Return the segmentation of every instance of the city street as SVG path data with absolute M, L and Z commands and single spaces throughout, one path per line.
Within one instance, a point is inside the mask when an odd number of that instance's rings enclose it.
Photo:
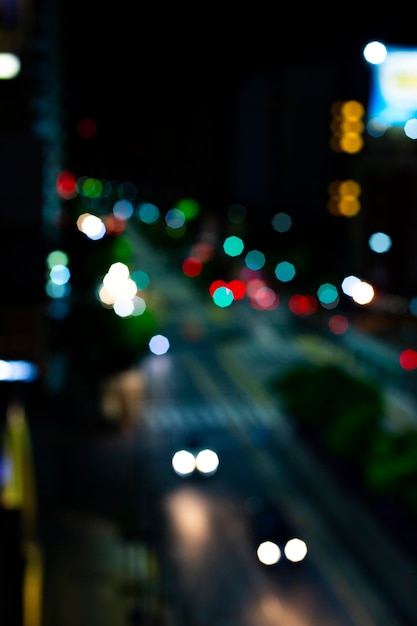
M 272 8 L 222 12 L 188 7 L 123 4 L 108 12 L 104 3 L 42 0 L 37 3 L 0 2 L 1 155 L 1 229 L 0 390 L 2 448 L 0 458 L 0 626 L 417 626 L 417 295 L 416 226 L 417 52 L 413 22 L 400 12 L 331 23 L 337 13 L 302 12 L 315 23 L 300 34 L 298 5 L 280 28 Z
M 158 281 L 168 310 L 188 310 L 198 331 L 189 337 L 183 317 L 170 316 L 164 332 L 172 342 L 166 355 L 148 355 L 136 369 L 116 377 L 103 396 L 105 420 L 94 430 L 56 423 L 37 436 L 42 529 L 45 548 L 45 599 L 44 626 L 105 625 L 137 623 L 198 626 L 215 623 L 242 626 L 405 626 L 414 624 L 416 590 L 413 564 L 408 563 L 395 541 L 338 485 L 331 473 L 297 437 L 292 424 L 266 386 L 268 377 L 297 357 L 297 345 L 287 333 L 277 331 L 277 320 L 271 325 L 257 312 L 242 306 L 236 318 L 229 310 L 220 318 L 207 306 L 188 303 L 183 280 L 168 272 L 163 258 L 149 254 L 147 271 Z M 263 502 L 284 518 L 294 534 L 301 534 L 309 547 L 306 561 L 290 570 L 262 565 L 257 559 L 251 530 L 256 514 L 254 503 L 261 508 Z M 170 462 L 175 451 L 185 447 L 209 447 L 217 452 L 221 461 L 215 476 L 176 476 Z

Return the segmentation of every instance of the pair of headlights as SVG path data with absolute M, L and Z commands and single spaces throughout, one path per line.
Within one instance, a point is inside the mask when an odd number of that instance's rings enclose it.
M 259 561 L 265 565 L 276 565 L 283 557 L 288 561 L 295 563 L 303 561 L 307 554 L 307 545 L 303 540 L 294 537 L 286 542 L 283 547 L 279 547 L 279 545 L 273 541 L 268 540 L 261 543 L 257 549 L 257 556 Z
M 216 473 L 219 465 L 219 458 L 216 452 L 208 448 L 205 448 L 195 452 L 185 449 L 179 450 L 175 452 L 172 458 L 172 466 L 175 473 L 182 477 L 187 477 L 197 472 L 198 473 L 206 476 L 210 476 Z

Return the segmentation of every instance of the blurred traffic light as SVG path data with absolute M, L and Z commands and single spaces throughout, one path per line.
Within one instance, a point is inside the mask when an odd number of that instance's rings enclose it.
M 332 133 L 330 141 L 330 146 L 333 151 L 354 154 L 360 152 L 363 147 L 363 136 L 364 127 L 363 118 L 365 111 L 364 107 L 359 101 L 353 100 L 347 101 L 338 101 L 333 104 L 331 108 L 332 119 L 330 127 Z
M 358 182 L 352 179 L 343 181 L 337 180 L 330 183 L 328 187 L 329 198 L 327 207 L 329 212 L 333 215 L 348 217 L 353 217 L 357 215 L 361 208 L 359 197 L 361 193 L 361 187 Z

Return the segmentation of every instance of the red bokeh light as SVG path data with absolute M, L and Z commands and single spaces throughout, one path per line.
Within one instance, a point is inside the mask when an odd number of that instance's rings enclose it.
M 245 296 L 246 292 L 246 287 L 244 282 L 238 279 L 234 279 L 228 283 L 228 287 L 232 290 L 234 298 L 234 300 L 238 300 L 243 298 Z
M 77 131 L 80 137 L 87 138 L 91 138 L 96 134 L 97 130 L 97 125 L 95 121 L 90 118 L 84 118 L 78 121 L 77 127 Z
M 280 300 L 279 296 L 271 288 L 264 286 L 259 288 L 256 292 L 251 298 L 251 304 L 254 309 L 261 310 L 274 310 L 279 306 Z
M 348 330 L 349 324 L 348 320 L 345 316 L 340 314 L 336 314 L 329 319 L 328 324 L 330 331 L 334 334 L 339 335 L 344 333 Z
M 294 294 L 289 300 L 288 305 L 291 312 L 298 315 L 304 314 L 305 315 L 310 315 L 316 312 L 318 307 L 317 299 L 310 295 Z
M 215 247 L 211 243 L 207 242 L 199 242 L 194 245 L 192 249 L 192 256 L 200 259 L 202 263 L 210 261 L 214 257 L 215 253 Z
M 77 182 L 76 178 L 74 174 L 68 171 L 62 171 L 57 177 L 56 184 L 56 188 L 57 192 L 61 198 L 68 200 L 74 198 L 77 194 Z
M 125 231 L 126 225 L 124 220 L 120 219 L 113 215 L 109 215 L 105 220 L 106 234 L 112 236 L 118 236 Z
M 183 272 L 186 276 L 193 277 L 197 276 L 201 273 L 202 269 L 202 263 L 199 258 L 193 257 L 188 257 L 183 261 L 182 268 Z
M 218 288 L 223 287 L 229 288 L 229 286 L 227 282 L 220 279 L 219 279 L 212 282 L 209 287 L 209 292 L 212 297 Z
M 417 368 L 417 351 L 410 349 L 406 349 L 400 354 L 399 361 L 402 368 L 406 370 L 412 370 Z

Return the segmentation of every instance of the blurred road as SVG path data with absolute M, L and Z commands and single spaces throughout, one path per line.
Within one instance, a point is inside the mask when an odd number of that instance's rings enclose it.
M 42 541 L 45 546 L 45 624 L 125 624 L 134 609 L 141 610 L 149 624 L 157 618 L 168 624 L 245 623 L 270 624 L 401 625 L 412 624 L 415 594 L 413 570 L 394 545 L 368 515 L 340 491 L 327 472 L 295 438 L 285 417 L 263 395 L 233 401 L 232 384 L 225 370 L 221 378 L 212 366 L 205 370 L 205 400 L 193 395 L 195 370 L 192 357 L 184 369 L 184 360 L 171 354 L 169 363 L 157 356 L 145 365 L 145 375 L 151 377 L 151 397 L 129 432 L 113 429 L 90 435 L 68 431 L 41 443 L 40 475 L 43 507 Z M 277 585 L 256 565 L 246 538 L 244 504 L 253 496 L 271 500 L 307 536 L 312 558 L 310 569 Z M 197 432 L 203 443 L 218 449 L 222 463 L 218 475 L 205 483 L 179 479 L 170 468 L 171 453 Z M 171 390 L 188 383 L 191 394 L 161 401 L 157 391 L 165 381 Z M 199 546 L 200 525 L 213 535 L 209 545 Z M 272 619 L 262 615 L 261 607 L 268 597 L 274 608 Z M 227 378 L 230 396 L 224 400 L 222 388 Z M 188 512 L 200 523 L 196 526 L 182 516 Z M 256 621 L 247 618 L 257 605 Z M 224 594 L 221 605 L 217 594 Z
M 116 626 L 124 624 L 151 624 L 200 626 L 213 623 L 231 626 L 415 626 L 417 607 L 415 565 L 368 511 L 341 489 L 331 474 L 297 437 L 275 398 L 270 396 L 265 385 L 268 376 L 300 356 L 299 348 L 276 318 L 273 325 L 267 324 L 268 313 L 254 312 L 242 305 L 235 316 L 226 311 L 220 317 L 184 289 L 184 282 L 168 272 L 165 260 L 141 249 L 148 266 L 144 268 L 157 283 L 168 310 L 187 311 L 187 318 L 170 316 L 164 330 L 172 343 L 168 355 L 148 357 L 137 368 L 120 376 L 105 398 L 107 419 L 95 428 L 80 419 L 87 409 L 83 406 L 73 421 L 67 407 L 51 401 L 44 419 L 37 421 L 33 435 L 40 504 L 40 543 L 44 552 L 44 605 L 42 626 Z M 273 503 L 295 529 L 308 538 L 309 558 L 306 567 L 288 576 L 267 570 L 256 561 L 249 536 L 250 518 L 246 507 L 254 498 Z M 185 480 L 175 475 L 170 464 L 173 451 L 195 439 L 220 451 L 221 464 L 217 475 L 207 480 Z

